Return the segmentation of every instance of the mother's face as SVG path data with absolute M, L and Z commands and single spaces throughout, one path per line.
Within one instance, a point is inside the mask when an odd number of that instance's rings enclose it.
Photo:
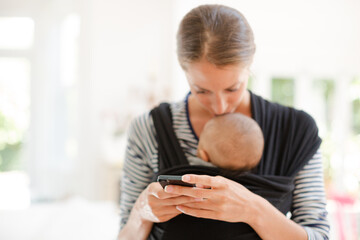
M 213 115 L 220 115 L 233 112 L 240 106 L 245 94 L 249 76 L 250 73 L 248 67 L 244 67 L 239 65 L 231 65 L 220 68 L 204 60 L 199 62 L 195 62 L 187 65 L 185 72 L 192 93 L 202 106 Z

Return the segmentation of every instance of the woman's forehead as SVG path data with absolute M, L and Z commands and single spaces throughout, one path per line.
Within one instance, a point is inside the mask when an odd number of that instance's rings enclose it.
M 206 61 L 202 61 L 189 64 L 185 72 L 188 79 L 190 83 L 199 87 L 204 87 L 208 85 L 212 85 L 214 83 L 223 85 L 227 87 L 231 87 L 240 81 L 248 76 L 248 68 L 241 65 L 232 65 L 221 67 L 219 67 Z

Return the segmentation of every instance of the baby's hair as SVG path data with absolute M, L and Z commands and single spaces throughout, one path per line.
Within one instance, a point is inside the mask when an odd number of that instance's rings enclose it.
M 227 162 L 232 159 L 236 162 L 236 158 L 246 159 L 248 164 L 243 166 L 243 171 L 249 170 L 258 164 L 259 160 L 261 159 L 264 146 L 264 140 L 261 128 L 259 126 L 253 119 L 240 113 L 231 113 L 215 117 L 208 121 L 204 128 L 201 136 L 204 146 L 207 145 L 206 150 L 210 156 L 220 160 L 218 161 Z M 232 169 L 232 166 L 228 167 Z

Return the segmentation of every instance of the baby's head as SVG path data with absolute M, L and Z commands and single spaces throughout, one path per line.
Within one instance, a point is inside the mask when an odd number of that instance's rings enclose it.
M 263 134 L 258 124 L 252 119 L 240 113 L 231 113 L 215 117 L 207 122 L 200 136 L 198 147 L 198 156 L 205 161 L 210 162 L 219 167 L 231 170 L 241 170 L 245 171 L 256 167 L 260 160 L 263 152 L 264 144 Z

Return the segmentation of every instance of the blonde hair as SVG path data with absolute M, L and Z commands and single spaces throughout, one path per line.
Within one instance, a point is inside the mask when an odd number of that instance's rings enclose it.
M 202 5 L 193 9 L 185 15 L 180 24 L 177 36 L 177 53 L 179 62 L 182 68 L 186 70 L 186 64 L 198 61 L 204 58 L 209 62 L 217 66 L 241 64 L 250 65 L 256 48 L 255 46 L 253 33 L 251 28 L 244 16 L 238 10 L 222 5 Z

